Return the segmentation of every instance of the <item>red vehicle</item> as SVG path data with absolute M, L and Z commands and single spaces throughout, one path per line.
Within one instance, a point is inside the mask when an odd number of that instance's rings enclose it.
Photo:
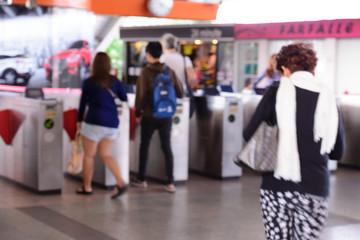
M 89 71 L 91 58 L 92 54 L 88 42 L 84 40 L 80 40 L 75 42 L 67 49 L 61 51 L 50 57 L 48 62 L 45 62 L 44 67 L 46 70 L 46 76 L 49 81 L 52 81 L 52 77 L 54 68 L 57 68 L 60 80 L 64 78 L 72 77 L 76 77 L 80 80 L 84 79 Z

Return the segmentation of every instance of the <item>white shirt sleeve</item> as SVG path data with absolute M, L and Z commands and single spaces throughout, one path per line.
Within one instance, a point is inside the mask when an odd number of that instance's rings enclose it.
M 159 63 L 164 63 L 165 61 L 165 57 L 163 53 L 160 57 L 159 61 L 161 62 Z
M 187 56 L 185 56 L 185 67 L 188 68 L 190 67 L 191 69 L 193 66 L 193 65 L 190 58 Z

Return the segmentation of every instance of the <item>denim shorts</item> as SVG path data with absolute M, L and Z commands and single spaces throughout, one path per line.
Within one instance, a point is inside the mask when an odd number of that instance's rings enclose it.
M 106 127 L 98 125 L 91 124 L 84 122 L 82 122 L 81 127 L 81 134 L 87 138 L 88 138 L 96 142 L 100 142 L 103 138 L 114 140 L 117 139 L 118 135 L 119 135 L 118 128 L 114 128 Z

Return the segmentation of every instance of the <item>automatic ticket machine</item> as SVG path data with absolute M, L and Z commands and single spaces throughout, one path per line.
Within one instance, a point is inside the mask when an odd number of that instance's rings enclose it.
M 120 36 L 124 43 L 124 58 L 123 70 L 124 82 L 128 84 L 135 85 L 142 69 L 146 66 L 147 62 L 145 48 L 149 41 L 159 41 L 165 33 L 170 33 L 176 36 L 179 42 L 177 51 L 190 58 L 196 73 L 196 80 L 191 83 L 192 87 L 199 88 L 210 85 L 231 85 L 234 80 L 234 63 L 235 59 L 234 50 L 234 25 L 226 24 L 196 25 L 192 24 L 190 25 L 165 26 L 139 27 L 120 27 Z
M 16 182 L 36 192 L 43 193 L 61 192 L 63 176 L 62 167 L 62 131 L 63 127 L 62 102 L 57 100 L 49 100 L 28 98 L 18 95 L 7 95 L 0 93 L 0 131 L 1 135 L 0 144 L 0 175 L 6 178 Z
M 194 172 L 221 179 L 240 177 L 242 173 L 241 169 L 233 163 L 233 156 L 242 149 L 243 109 L 241 98 L 234 97 L 212 96 L 195 96 L 196 111 L 190 122 L 190 142 L 189 165 L 189 169 Z
M 189 135 L 189 98 L 183 98 L 181 99 L 177 99 L 177 107 L 175 115 L 174 114 L 171 135 L 171 144 L 174 160 L 174 180 L 178 183 L 188 181 L 188 167 Z M 147 176 L 152 179 L 164 182 L 166 180 L 165 167 L 165 159 L 161 147 L 160 137 L 157 131 L 153 135 L 150 143 L 147 170 Z M 130 171 L 133 173 L 137 173 L 139 164 L 139 152 L 141 137 L 141 126 L 133 124 L 133 131 L 134 133 L 130 142 Z M 130 107 L 134 107 L 135 94 L 128 94 Z M 133 114 L 131 121 L 135 121 Z

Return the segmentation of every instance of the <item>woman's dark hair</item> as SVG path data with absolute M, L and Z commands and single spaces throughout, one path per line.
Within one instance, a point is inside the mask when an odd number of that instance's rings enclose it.
M 161 46 L 160 42 L 149 42 L 147 46 L 146 47 L 146 52 L 150 54 L 153 58 L 160 58 L 160 57 L 162 54 L 162 44 Z
M 110 88 L 113 84 L 113 80 L 110 74 L 111 66 L 111 60 L 109 56 L 104 52 L 98 52 L 95 57 L 93 62 L 92 69 L 92 74 L 91 72 L 92 80 L 93 82 L 98 85 L 105 88 Z
M 280 72 L 284 71 L 280 68 L 283 66 L 289 69 L 291 73 L 298 71 L 306 71 L 310 72 L 314 74 L 315 68 L 317 64 L 317 59 L 315 51 L 314 51 L 311 43 L 297 42 L 290 44 L 282 47 L 280 51 L 277 55 L 276 60 L 277 64 L 276 67 Z

